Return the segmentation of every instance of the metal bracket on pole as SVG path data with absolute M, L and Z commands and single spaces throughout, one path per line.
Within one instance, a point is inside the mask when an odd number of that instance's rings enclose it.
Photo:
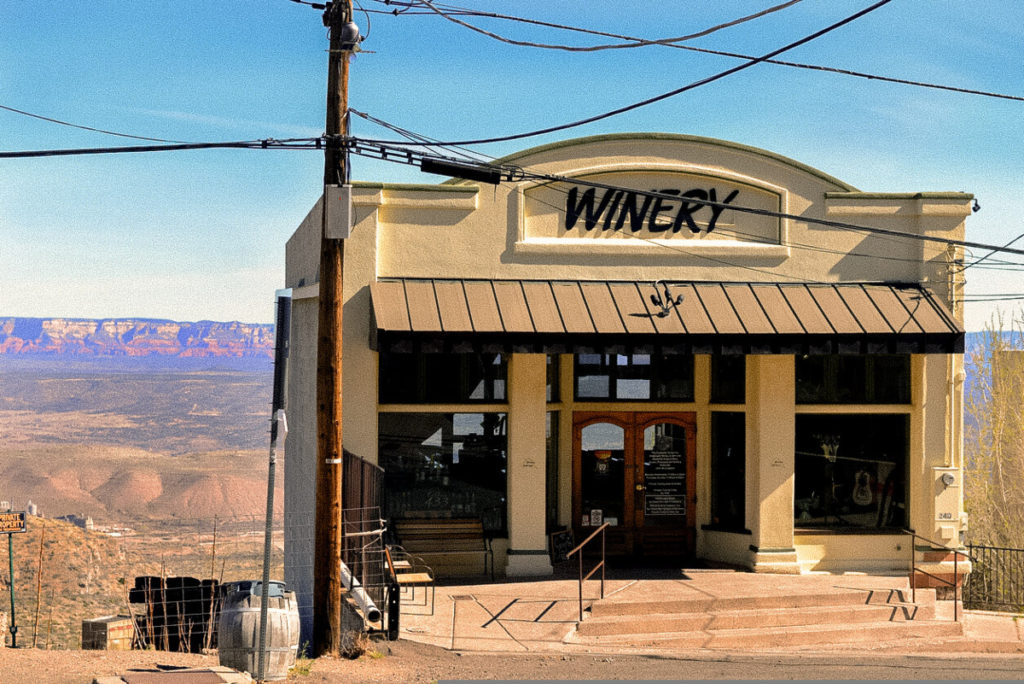
M 324 190 L 324 198 L 326 214 L 325 237 L 329 239 L 346 239 L 350 237 L 353 220 L 351 185 L 325 185 Z

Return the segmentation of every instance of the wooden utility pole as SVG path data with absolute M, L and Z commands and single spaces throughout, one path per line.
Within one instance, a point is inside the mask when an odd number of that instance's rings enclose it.
M 315 656 L 340 653 L 341 643 L 341 592 L 342 424 L 342 303 L 344 248 L 343 240 L 327 238 L 327 186 L 343 184 L 346 178 L 345 152 L 338 144 L 339 137 L 346 134 L 347 95 L 350 47 L 343 43 L 346 26 L 352 19 L 352 0 L 343 0 L 328 4 L 323 16 L 330 35 L 326 127 L 327 143 L 325 159 L 323 214 L 320 259 L 317 376 L 317 420 L 316 491 L 313 606 L 313 650 Z

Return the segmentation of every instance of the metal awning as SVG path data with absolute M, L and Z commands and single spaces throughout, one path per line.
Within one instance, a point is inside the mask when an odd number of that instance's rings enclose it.
M 668 282 L 673 299 L 683 295 L 680 304 L 665 308 L 652 301 L 652 295 L 664 295 L 664 283 L 615 281 L 490 280 L 385 279 L 371 284 L 371 347 L 383 351 L 485 351 L 566 353 L 575 352 L 627 353 L 788 353 L 809 354 L 854 353 L 962 353 L 964 332 L 943 303 L 917 284 L 838 283 L 834 284 L 703 282 Z

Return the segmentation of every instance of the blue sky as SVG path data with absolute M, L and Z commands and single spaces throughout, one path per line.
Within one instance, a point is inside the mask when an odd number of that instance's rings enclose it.
M 94 317 L 130 316 L 270 322 L 275 290 L 283 285 L 284 244 L 320 192 L 323 162 L 319 152 L 218 150 L 0 161 L 0 315 Z M 324 130 L 327 37 L 318 10 L 286 0 L 226 3 L 203 0 L 63 3 L 23 0 L 0 3 L 0 104 L 91 127 L 186 142 L 317 136 Z M 968 219 L 968 240 L 1002 244 L 1023 233 L 1024 103 L 952 93 L 762 64 L 702 88 L 626 114 L 561 133 L 476 148 L 493 157 L 566 137 L 624 131 L 666 131 L 727 139 L 784 154 L 869 191 L 965 191 L 975 193 L 983 209 Z M 737 64 L 733 59 L 662 47 L 575 53 L 505 45 L 434 16 L 373 14 L 364 50 L 351 64 L 350 106 L 430 137 L 451 140 L 517 133 L 575 120 L 673 89 Z M 1024 94 L 1024 2 L 897 0 L 843 28 L 783 55 L 782 59 L 1020 96 Z M 460 5 L 648 38 L 680 36 L 777 4 L 779 0 L 639 4 L 594 0 L 498 3 L 464 0 Z M 805 0 L 778 12 L 695 40 L 693 46 L 760 55 L 802 37 L 871 4 L 868 0 Z M 0 110 L 0 150 L 117 146 L 133 141 L 61 126 Z M 521 24 L 465 18 L 482 27 L 520 40 L 583 45 L 606 41 Z M 413 168 L 355 158 L 353 179 L 413 182 L 437 180 Z M 1024 292 L 1019 272 L 969 269 L 968 293 Z M 991 305 L 967 304 L 967 328 L 980 329 L 994 313 Z M 386 131 L 356 119 L 353 134 L 387 138 Z M 363 0 L 365 9 L 389 9 L 379 2 Z M 367 33 L 364 13 L 356 20 Z

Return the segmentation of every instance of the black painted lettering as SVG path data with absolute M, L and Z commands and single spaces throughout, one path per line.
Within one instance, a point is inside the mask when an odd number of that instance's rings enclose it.
M 573 187 L 568 190 L 565 214 L 565 230 L 574 229 L 582 216 L 585 230 L 592 231 L 601 221 L 603 230 L 622 230 L 628 221 L 631 232 L 640 232 L 646 223 L 648 232 L 657 233 L 670 231 L 674 234 L 680 232 L 684 224 L 694 234 L 700 233 L 702 229 L 693 218 L 707 206 L 711 215 L 705 230 L 709 233 L 715 229 L 718 220 L 726 208 L 739 195 L 739 190 L 733 190 L 722 200 L 718 201 L 716 188 L 694 188 L 684 192 L 678 189 L 663 189 L 650 191 L 662 196 L 643 195 L 641 201 L 636 192 L 608 188 L 598 200 L 595 188 L 588 188 L 581 193 L 579 187 Z M 664 195 L 678 196 L 680 200 L 678 204 Z M 709 205 L 705 202 L 712 202 L 720 206 Z
M 654 197 L 652 206 L 648 222 L 648 230 L 651 232 L 664 232 L 670 230 L 673 222 L 665 223 L 658 222 L 658 214 L 671 212 L 675 206 L 665 198 L 661 197 Z M 681 192 L 676 189 L 664 189 L 652 191 L 661 194 L 677 195 Z
M 592 230 L 600 219 L 608 204 L 614 195 L 622 191 L 606 190 L 597 207 L 594 207 L 596 188 L 589 188 L 583 192 L 582 197 L 577 201 L 579 187 L 574 187 L 569 190 L 567 199 L 565 221 L 565 227 L 568 231 L 575 226 L 581 214 L 585 214 L 585 221 L 584 226 L 587 231 Z
M 603 230 L 610 230 L 612 226 L 612 221 L 622 197 L 627 193 L 624 191 L 616 191 L 606 210 Z
M 700 228 L 693 219 L 693 214 L 698 212 L 706 206 L 702 203 L 688 202 L 683 202 L 674 222 L 672 232 L 676 233 L 680 231 L 681 227 L 684 222 L 692 233 L 696 234 L 700 232 Z M 691 198 L 708 200 L 708 193 L 701 189 L 694 189 L 681 194 L 685 198 Z
M 631 232 L 638 232 L 643 229 L 645 219 L 653 198 L 649 195 L 644 195 L 643 202 L 639 208 L 637 206 L 637 194 L 634 192 L 628 192 L 623 200 L 617 221 L 614 229 L 621 231 L 628 217 Z
M 726 207 L 724 206 L 711 206 L 712 216 L 708 224 L 707 231 L 709 233 L 713 231 L 719 217 Z M 738 196 L 739 190 L 734 190 L 721 201 L 721 205 L 728 205 Z M 714 188 L 710 188 L 710 201 L 717 202 L 717 194 Z

